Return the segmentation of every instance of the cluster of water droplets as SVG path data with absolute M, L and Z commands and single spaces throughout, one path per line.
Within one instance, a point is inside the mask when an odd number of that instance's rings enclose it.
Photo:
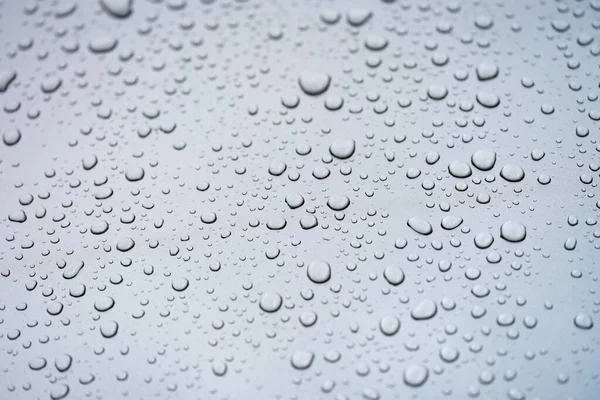
M 0 398 L 216 398 L 344 399 L 431 398 L 481 399 L 592 398 L 600 391 L 597 322 L 600 200 L 596 199 L 600 167 L 598 77 L 600 2 L 468 2 L 350 1 L 262 2 L 254 0 L 102 0 L 88 2 L 64 0 L 0 3 L 0 31 L 6 48 L 0 56 L 0 174 L 3 245 L 0 249 Z

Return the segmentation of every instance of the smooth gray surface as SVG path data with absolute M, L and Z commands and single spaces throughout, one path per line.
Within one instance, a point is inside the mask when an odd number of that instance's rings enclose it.
M 218 1 L 180 0 L 29 1 L 5 0 L 0 5 L 0 134 L 0 210 L 3 244 L 0 248 L 0 399 L 438 399 L 599 399 L 600 393 L 598 262 L 599 247 L 599 103 L 600 1 L 411 2 L 407 1 Z

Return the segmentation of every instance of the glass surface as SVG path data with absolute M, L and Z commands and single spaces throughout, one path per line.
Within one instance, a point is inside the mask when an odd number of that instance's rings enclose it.
M 600 399 L 599 319 L 600 179 L 600 1 L 557 1 L 153 0 L 3 0 L 0 4 L 0 332 L 0 399 L 470 399 Z

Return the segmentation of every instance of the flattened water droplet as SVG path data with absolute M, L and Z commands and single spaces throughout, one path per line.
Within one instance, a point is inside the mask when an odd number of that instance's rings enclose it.
M 275 292 L 266 292 L 261 298 L 259 305 L 262 310 L 266 312 L 271 313 L 278 311 L 281 306 L 283 301 L 281 295 Z
M 143 179 L 145 175 L 145 173 L 144 169 L 138 166 L 134 166 L 136 167 L 129 167 L 125 172 L 125 176 L 128 181 L 133 182 L 138 181 Z
M 47 364 L 47 362 L 45 358 L 41 357 L 35 357 L 35 358 L 29 361 L 29 366 L 32 370 L 37 371 L 38 371 L 44 368 Z
M 500 103 L 500 100 L 498 96 L 492 93 L 480 91 L 481 92 L 477 92 L 476 97 L 477 102 L 481 105 L 487 108 L 493 108 L 497 107 Z
M 16 71 L 10 70 L 0 70 L 0 93 L 6 91 L 12 82 L 16 79 L 17 75 Z
M 496 78 L 499 72 L 499 69 L 497 65 L 487 63 L 482 63 L 477 66 L 476 71 L 478 79 L 482 81 L 490 80 Z
M 107 221 L 103 220 L 96 220 L 91 226 L 90 231 L 92 234 L 99 235 L 104 233 L 109 229 L 109 225 Z
M 43 80 L 41 84 L 41 90 L 45 93 L 49 94 L 54 92 L 55 91 L 60 87 L 62 83 L 61 79 L 55 76 L 51 76 L 53 77 L 48 77 Z
M 418 387 L 422 385 L 427 381 L 429 374 L 428 369 L 421 365 L 413 365 L 415 364 L 409 366 L 404 370 L 403 375 L 403 379 L 406 385 L 413 387 Z
M 322 21 L 328 24 L 334 24 L 338 22 L 341 18 L 341 14 L 337 11 L 329 9 L 328 9 L 321 11 L 320 17 Z
M 132 10 L 133 0 L 100 0 L 100 4 L 104 10 L 114 17 L 121 18 L 126 18 L 131 14 Z
M 397 317 L 393 316 L 385 316 L 379 321 L 379 326 L 382 333 L 387 336 L 393 336 L 399 331 L 400 327 L 400 321 Z
M 27 220 L 27 216 L 25 212 L 22 210 L 18 210 L 13 212 L 12 212 L 8 215 L 8 219 L 12 222 L 21 223 L 25 222 Z
M 60 383 L 53 385 L 51 390 L 50 392 L 50 396 L 51 400 L 61 400 L 67 397 L 70 391 L 70 390 L 69 386 L 63 383 Z
M 472 172 L 471 168 L 467 163 L 460 161 L 453 161 L 449 164 L 448 169 L 449 173 L 453 176 L 457 178 L 466 178 L 470 176 L 471 176 Z
M 524 225 L 517 222 L 512 221 L 508 221 L 503 223 L 500 230 L 500 234 L 502 238 L 510 242 L 519 242 L 524 240 L 526 236 L 526 229 Z
M 314 282 L 319 284 L 327 282 L 331 277 L 331 268 L 329 263 L 325 261 L 320 260 L 316 260 L 311 262 L 308 266 L 307 271 L 307 275 L 310 280 Z
M 574 319 L 574 322 L 575 326 L 581 329 L 587 330 L 592 328 L 593 326 L 593 321 L 591 317 L 588 314 L 584 313 L 578 313 Z
M 291 365 L 295 368 L 301 370 L 306 369 L 310 367 L 314 359 L 314 353 L 310 351 L 306 350 L 298 350 L 294 352 L 291 358 Z
M 353 26 L 357 26 L 357 27 L 362 25 L 372 16 L 372 12 L 369 10 L 361 8 L 353 8 L 348 11 L 347 16 L 347 20 L 349 24 Z
M 337 95 L 329 95 L 325 98 L 324 103 L 324 104 L 327 110 L 334 111 L 338 110 L 343 107 L 344 101 L 344 100 L 341 96 Z
M 472 154 L 471 159 L 472 164 L 478 169 L 482 171 L 486 171 L 490 170 L 494 167 L 496 160 L 496 153 L 492 151 L 482 150 L 478 150 Z
M 101 35 L 103 36 L 98 36 L 94 38 L 90 41 L 88 46 L 90 50 L 94 53 L 104 53 L 109 52 L 115 49 L 118 43 L 117 39 L 111 36 L 105 35 Z
M 451 363 L 457 360 L 460 354 L 458 350 L 457 349 L 453 347 L 445 346 L 440 351 L 440 357 L 444 362 Z
M 430 223 L 423 219 L 419 217 L 411 217 L 406 224 L 416 232 L 423 235 L 428 235 L 432 233 L 433 229 Z
M 400 284 L 404 281 L 405 277 L 403 270 L 399 267 L 394 265 L 389 265 L 391 266 L 386 267 L 383 274 L 385 279 L 392 285 L 396 286 Z
M 304 199 L 300 194 L 296 193 L 291 193 L 293 194 L 288 194 L 285 199 L 285 201 L 291 209 L 295 209 L 300 207 L 304 204 L 305 200 Z
M 72 361 L 73 360 L 71 356 L 67 354 L 59 354 L 55 359 L 55 365 L 56 369 L 60 372 L 65 372 L 71 367 Z
M 477 247 L 481 249 L 485 249 L 491 246 L 491 245 L 494 241 L 493 235 L 488 232 L 483 232 L 478 234 L 474 237 L 474 242 Z
M 429 299 L 425 299 L 420 302 L 411 312 L 412 318 L 416 320 L 424 320 L 429 319 L 436 315 L 437 311 L 437 306 L 435 302 Z
M 116 245 L 117 250 L 121 251 L 122 252 L 126 252 L 132 249 L 135 245 L 135 241 L 130 237 L 124 237 L 119 240 Z
M 441 227 L 447 230 L 451 230 L 456 228 L 462 224 L 463 220 L 461 217 L 455 216 L 447 216 L 442 219 L 441 223 Z
M 301 227 L 306 230 L 312 229 L 318 225 L 318 221 L 316 217 L 313 215 L 305 215 L 301 217 L 300 222 Z
M 3 141 L 5 145 L 9 146 L 13 146 L 17 144 L 21 139 L 21 134 L 19 130 L 14 128 L 10 128 L 3 133 Z
M 334 195 L 328 198 L 327 204 L 332 210 L 337 211 L 341 211 L 345 209 L 350 205 L 350 201 L 348 197 L 344 195 Z
M 355 141 L 351 139 L 337 139 L 330 145 L 329 150 L 331 154 L 335 157 L 339 159 L 345 159 L 349 158 L 354 154 L 355 148 Z
M 440 100 L 444 99 L 447 95 L 448 91 L 445 87 L 437 85 L 432 85 L 427 89 L 427 93 L 430 98 L 434 100 Z
M 299 84 L 301 88 L 306 94 L 311 95 L 318 95 L 323 93 L 327 90 L 329 86 L 331 81 L 331 77 L 327 74 L 321 72 L 313 71 L 307 71 L 302 73 L 299 79 Z
M 63 278 L 68 279 L 74 279 L 83 268 L 84 266 L 84 262 L 82 261 L 74 261 L 76 262 L 69 263 L 65 269 L 63 273 Z
M 287 165 L 283 162 L 279 161 L 273 161 L 269 166 L 268 171 L 271 175 L 275 176 L 279 176 L 283 174 L 286 170 L 287 169 Z
M 97 311 L 101 312 L 105 312 L 109 310 L 114 306 L 115 302 L 113 298 L 109 296 L 104 296 L 95 300 L 94 307 Z
M 512 182 L 518 182 L 524 179 L 525 173 L 523 169 L 519 166 L 514 164 L 508 164 L 503 166 L 500 172 L 500 176 L 507 181 Z
M 385 37 L 377 35 L 369 35 L 365 41 L 365 47 L 369 49 L 369 50 L 378 51 L 383 50 L 388 45 L 388 41 Z
M 114 337 L 117 333 L 119 328 L 119 326 L 117 322 L 113 320 L 108 320 L 110 321 L 105 321 L 101 323 L 100 328 L 101 335 L 105 338 L 109 339 L 110 338 Z

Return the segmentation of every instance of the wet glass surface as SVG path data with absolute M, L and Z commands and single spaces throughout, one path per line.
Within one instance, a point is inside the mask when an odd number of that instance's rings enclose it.
M 576 399 L 600 399 L 598 259 L 600 254 L 599 129 L 600 1 L 458 1 L 58 0 L 5 0 L 0 3 L 0 135 L 0 399 Z

